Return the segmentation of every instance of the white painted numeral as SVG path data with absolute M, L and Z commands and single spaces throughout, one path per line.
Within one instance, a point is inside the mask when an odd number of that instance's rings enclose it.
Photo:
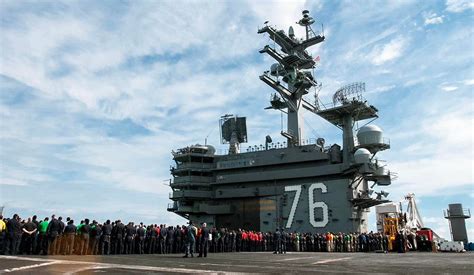
M 314 183 L 309 187 L 308 192 L 309 192 L 308 196 L 309 202 L 309 220 L 312 226 L 315 227 L 325 227 L 328 223 L 328 207 L 326 203 L 321 201 L 314 202 L 314 190 L 317 189 L 321 189 L 321 193 L 327 193 L 327 186 L 322 183 Z M 314 214 L 315 212 L 315 208 L 321 208 L 322 210 L 323 217 L 322 221 L 316 221 L 315 218 Z
M 290 212 L 290 213 L 286 226 L 286 228 L 291 228 L 291 227 L 298 204 L 300 198 L 301 192 L 301 185 L 297 185 L 293 186 L 286 186 L 285 188 L 285 192 L 288 191 L 296 191 L 296 192 L 292 205 Z
M 321 189 L 321 193 L 327 193 L 327 188 L 325 184 L 321 183 L 313 183 L 308 189 L 309 214 L 309 220 L 310 224 L 314 227 L 325 227 L 328 223 L 328 207 L 326 203 L 321 201 L 314 201 L 314 189 Z M 301 194 L 301 185 L 296 185 L 292 186 L 285 186 L 285 192 L 290 191 L 296 191 L 296 192 L 290 211 L 287 223 L 285 228 L 291 228 Z M 316 221 L 315 216 L 315 208 L 322 208 L 322 221 Z

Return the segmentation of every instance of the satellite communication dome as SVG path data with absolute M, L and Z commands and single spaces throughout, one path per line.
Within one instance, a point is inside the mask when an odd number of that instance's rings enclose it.
M 376 144 L 380 144 L 384 142 L 382 137 L 383 133 L 382 129 L 375 125 L 367 125 L 360 128 L 357 133 L 357 138 L 360 145 Z
M 191 152 L 196 153 L 204 154 L 209 155 L 214 155 L 216 150 L 215 149 L 214 147 L 210 145 L 206 145 L 196 144 L 197 145 L 190 146 L 190 148 Z
M 210 155 L 214 155 L 216 151 L 215 147 L 211 145 L 206 145 L 206 146 L 208 150 L 207 154 Z
M 369 150 L 368 150 L 364 148 L 359 148 L 361 149 L 357 149 L 354 154 L 354 159 L 356 163 L 369 163 L 372 155 Z

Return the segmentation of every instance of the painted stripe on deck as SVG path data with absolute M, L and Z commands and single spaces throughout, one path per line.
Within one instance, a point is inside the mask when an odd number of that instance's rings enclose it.
M 110 268 L 127 269 L 131 270 L 152 271 L 170 272 L 187 273 L 199 273 L 222 274 L 227 274 L 227 272 L 218 271 L 212 270 L 192 269 L 180 268 L 170 268 L 162 267 L 148 266 L 132 265 L 114 264 L 102 263 L 92 262 L 94 263 L 88 262 L 95 265 L 90 269 L 106 269 Z M 69 261 L 68 260 L 67 264 L 76 264 L 79 262 Z
M 336 262 L 340 261 L 347 260 L 351 259 L 353 257 L 343 257 L 345 258 L 341 258 L 331 259 L 323 260 L 313 263 L 313 265 L 322 264 L 330 263 L 332 262 Z
M 2 270 L 2 272 L 6 272 L 6 273 L 18 271 L 21 271 L 35 268 L 42 267 L 55 264 L 58 262 L 53 261 L 52 262 L 48 262 L 44 263 L 30 265 L 19 267 L 7 269 Z
M 10 272 L 17 271 L 39 267 L 56 264 L 61 265 L 76 265 L 80 264 L 85 265 L 89 265 L 89 268 L 83 267 L 87 270 L 92 269 L 102 269 L 113 268 L 133 270 L 152 271 L 170 272 L 187 273 L 199 273 L 222 274 L 228 274 L 228 272 L 212 270 L 195 269 L 181 268 L 172 268 L 151 266 L 135 265 L 130 265 L 107 263 L 94 262 L 82 261 L 60 260 L 56 260 L 35 258 L 27 257 L 9 256 L 5 256 L 1 255 L 0 258 L 3 259 L 17 260 L 30 261 L 42 261 L 47 263 L 44 263 L 15 268 L 2 270 L 4 272 Z
M 316 256 L 312 256 L 310 257 L 302 257 L 288 258 L 277 260 L 277 262 L 290 261 L 298 260 L 307 259 L 312 259 L 317 258 Z
M 18 256 L 0 255 L 0 259 L 4 259 L 19 260 L 23 260 L 39 262 L 47 262 L 58 261 L 58 260 L 46 258 L 25 257 L 19 256 Z

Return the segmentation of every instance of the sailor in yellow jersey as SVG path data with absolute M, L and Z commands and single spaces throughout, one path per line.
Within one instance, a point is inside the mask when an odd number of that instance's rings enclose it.
M 0 216 L 0 232 L 5 232 L 6 228 L 6 224 L 3 220 L 3 216 L 1 214 Z
M 4 249 L 6 238 L 6 223 L 4 222 L 3 217 L 4 216 L 0 215 L 0 254 L 4 254 Z

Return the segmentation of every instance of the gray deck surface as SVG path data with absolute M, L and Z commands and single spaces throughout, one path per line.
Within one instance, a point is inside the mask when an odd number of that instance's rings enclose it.
M 175 273 L 192 273 L 196 274 L 207 273 L 221 274 L 230 273 L 313 273 L 327 274 L 332 273 L 363 274 L 373 273 L 382 274 L 474 274 L 474 253 L 410 253 L 402 254 L 392 253 L 388 254 L 366 253 L 303 253 L 292 252 L 282 255 L 276 255 L 266 252 L 246 253 L 228 253 L 210 254 L 208 258 L 188 258 L 184 259 L 179 255 L 122 255 L 100 256 L 0 256 L 0 273 L 32 274 L 45 273 L 89 274 L 96 273 L 131 274 L 156 273 L 164 274 Z

